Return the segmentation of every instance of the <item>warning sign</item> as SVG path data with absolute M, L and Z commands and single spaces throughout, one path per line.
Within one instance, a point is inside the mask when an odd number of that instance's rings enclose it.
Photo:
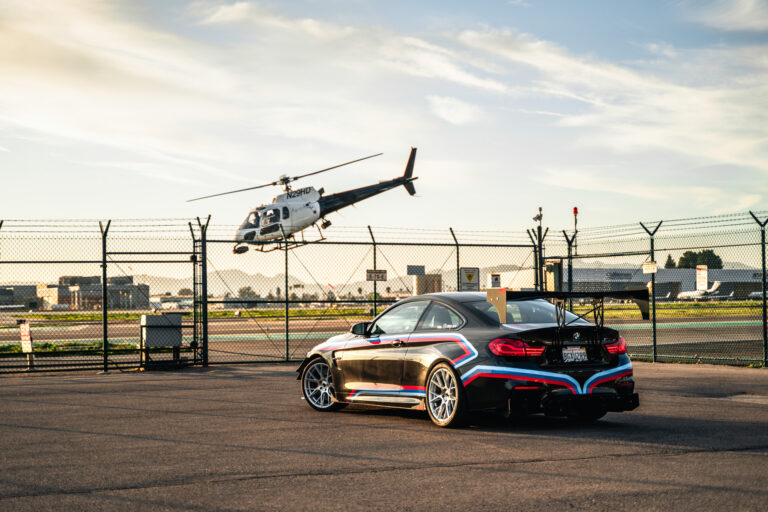
M 387 270 L 374 270 L 368 269 L 370 270 L 366 270 L 366 281 L 387 281 Z
M 708 279 L 708 269 L 707 265 L 696 265 L 696 291 L 705 291 L 709 288 Z
M 19 326 L 21 338 L 22 352 L 25 353 L 32 353 L 33 351 L 32 338 L 30 324 L 25 321 L 20 323 L 19 322 Z
M 642 265 L 642 270 L 643 274 L 656 274 L 658 270 L 658 266 L 656 262 L 654 261 L 650 261 L 652 262 L 644 262 Z
M 479 282 L 479 268 L 465 268 L 460 268 L 460 287 L 459 291 L 479 291 L 480 287 Z

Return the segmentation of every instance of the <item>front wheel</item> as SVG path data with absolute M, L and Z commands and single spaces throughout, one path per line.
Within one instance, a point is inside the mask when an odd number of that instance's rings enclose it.
M 323 358 L 316 358 L 305 367 L 301 377 L 303 395 L 308 404 L 313 408 L 319 411 L 331 411 L 339 409 L 345 405 L 332 401 L 335 397 L 335 390 L 329 366 Z
M 466 421 L 466 399 L 463 386 L 458 376 L 451 366 L 445 363 L 440 363 L 431 370 L 427 379 L 426 391 L 427 409 L 430 419 L 437 425 L 441 427 L 455 427 L 462 426 Z

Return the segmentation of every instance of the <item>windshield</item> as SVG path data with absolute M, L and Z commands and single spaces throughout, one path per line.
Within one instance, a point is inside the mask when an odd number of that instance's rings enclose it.
M 542 299 L 519 301 L 507 301 L 507 316 L 506 320 L 508 324 L 547 323 L 557 323 L 555 307 L 552 303 Z M 499 319 L 496 307 L 486 301 L 468 302 L 468 306 L 492 322 L 499 323 Z M 566 323 L 583 324 L 587 324 L 590 322 L 578 318 L 578 316 L 566 311 Z
M 247 229 L 258 228 L 260 223 L 260 211 L 256 210 L 257 211 L 252 211 L 240 227 L 240 229 Z

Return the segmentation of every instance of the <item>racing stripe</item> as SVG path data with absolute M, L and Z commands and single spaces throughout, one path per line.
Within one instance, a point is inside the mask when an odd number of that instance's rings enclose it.
M 592 393 L 593 388 L 598 384 L 612 380 L 614 380 L 632 373 L 632 365 L 631 362 L 622 366 L 598 373 L 590 377 L 585 383 L 583 387 L 585 391 L 585 394 Z
M 465 386 L 469 384 L 477 378 L 482 377 L 513 379 L 559 385 L 567 388 L 574 394 L 582 394 L 581 387 L 578 382 L 572 377 L 565 374 L 526 369 L 495 366 L 477 365 L 462 376 L 462 381 Z

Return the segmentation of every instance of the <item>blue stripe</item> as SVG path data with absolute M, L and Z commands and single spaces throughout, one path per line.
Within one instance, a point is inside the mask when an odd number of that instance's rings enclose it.
M 474 367 L 462 376 L 462 381 L 465 382 L 476 373 L 489 373 L 525 377 L 536 377 L 565 382 L 573 386 L 577 394 L 582 394 L 581 385 L 572 377 L 565 374 L 534 370 L 493 366 L 478 365 Z
M 589 389 L 590 385 L 594 382 L 598 380 L 616 375 L 632 369 L 632 365 L 631 362 L 622 366 L 609 370 L 598 373 L 589 378 L 585 383 L 583 387 L 585 394 Z
M 578 394 L 588 394 L 589 387 L 592 383 L 602 379 L 617 375 L 632 369 L 631 362 L 622 366 L 601 372 L 590 377 L 582 387 L 573 377 L 565 374 L 534 370 L 493 366 L 477 365 L 461 376 L 463 382 L 467 382 L 475 373 L 486 373 L 516 376 L 525 378 L 526 376 L 544 378 L 563 382 L 567 382 L 572 385 Z

